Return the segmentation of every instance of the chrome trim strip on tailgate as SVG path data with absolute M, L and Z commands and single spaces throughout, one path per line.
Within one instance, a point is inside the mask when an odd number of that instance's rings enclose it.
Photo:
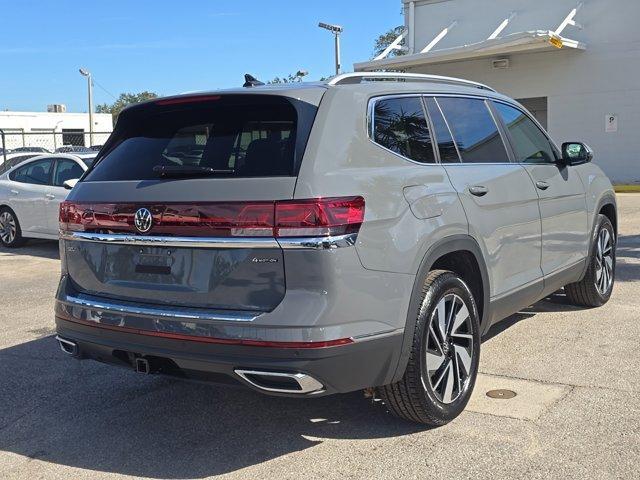
M 281 237 L 276 240 L 283 249 L 302 249 L 325 250 L 347 247 L 355 245 L 357 238 L 357 233 L 354 233 L 337 236 L 319 237 Z
M 87 232 L 76 232 L 60 231 L 60 238 L 65 240 L 124 245 L 171 247 L 221 249 L 230 248 L 259 249 L 267 249 L 271 248 L 327 250 L 352 246 L 356 243 L 357 233 L 336 236 L 304 237 L 284 237 L 276 239 L 271 237 L 258 238 L 236 237 L 225 238 L 219 237 L 183 237 L 161 236 L 146 236 L 127 234 L 110 234 Z
M 279 246 L 275 239 L 270 237 L 260 238 L 255 238 L 233 237 L 229 238 L 207 237 L 144 236 L 128 234 L 109 234 L 86 232 L 74 232 L 60 231 L 60 238 L 66 240 L 125 245 L 152 246 L 164 247 L 203 248 L 213 249 L 236 248 L 252 249 L 279 248 Z
M 103 310 L 125 314 L 155 317 L 169 318 L 175 320 L 191 320 L 220 321 L 251 322 L 261 315 L 261 312 L 223 311 L 202 311 L 192 308 L 179 308 L 166 306 L 150 307 L 146 307 L 138 306 L 127 303 L 118 303 L 110 301 L 98 300 L 91 298 L 83 298 L 76 296 L 66 295 L 62 303 L 69 305 L 98 310 Z

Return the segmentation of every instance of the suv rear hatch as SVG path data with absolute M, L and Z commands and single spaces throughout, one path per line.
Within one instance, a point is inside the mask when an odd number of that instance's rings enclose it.
M 323 89 L 309 89 L 305 101 L 281 95 L 243 94 L 183 96 L 164 99 L 130 108 L 121 114 L 114 132 L 95 163 L 61 206 L 60 218 L 62 237 L 71 240 L 65 242 L 66 272 L 71 284 L 79 293 L 140 303 L 201 308 L 264 311 L 274 310 L 285 294 L 283 253 L 275 238 L 276 202 L 292 200 L 297 175 Z

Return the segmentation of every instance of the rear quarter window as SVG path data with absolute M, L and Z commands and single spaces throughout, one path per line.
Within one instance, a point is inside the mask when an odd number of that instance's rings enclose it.
M 153 103 L 133 108 L 121 116 L 109 146 L 82 181 L 148 180 L 160 178 L 155 167 L 204 167 L 214 169 L 221 176 L 248 177 L 296 176 L 317 108 L 307 103 L 283 97 L 264 95 L 229 95 L 209 98 L 214 100 L 173 104 Z
M 410 97 L 384 98 L 375 101 L 373 109 L 373 141 L 391 151 L 419 163 L 435 163 L 435 157 L 430 133 L 420 96 Z

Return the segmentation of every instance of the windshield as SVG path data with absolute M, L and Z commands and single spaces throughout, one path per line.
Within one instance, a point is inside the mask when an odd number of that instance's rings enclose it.
M 182 173 L 186 176 L 215 171 L 217 175 L 238 177 L 265 176 L 295 176 L 296 164 L 296 151 L 305 145 L 297 142 L 302 139 L 306 142 L 307 132 L 301 136 L 298 131 L 298 112 L 290 100 L 282 97 L 247 95 L 243 96 L 216 97 L 213 101 L 172 105 L 152 105 L 119 121 L 114 137 L 116 145 L 107 145 L 106 152 L 83 181 L 125 180 L 151 180 L 166 176 L 167 172 Z

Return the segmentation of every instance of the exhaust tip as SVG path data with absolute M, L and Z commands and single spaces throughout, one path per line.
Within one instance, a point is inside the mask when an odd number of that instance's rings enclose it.
M 293 394 L 316 394 L 324 391 L 324 385 L 308 374 L 300 373 L 275 372 L 265 371 L 236 369 L 235 373 L 244 380 L 253 386 L 261 390 L 269 392 Z
M 76 342 L 69 340 L 63 338 L 59 336 L 54 337 L 57 341 L 62 351 L 66 354 L 70 356 L 78 356 L 78 347 Z

